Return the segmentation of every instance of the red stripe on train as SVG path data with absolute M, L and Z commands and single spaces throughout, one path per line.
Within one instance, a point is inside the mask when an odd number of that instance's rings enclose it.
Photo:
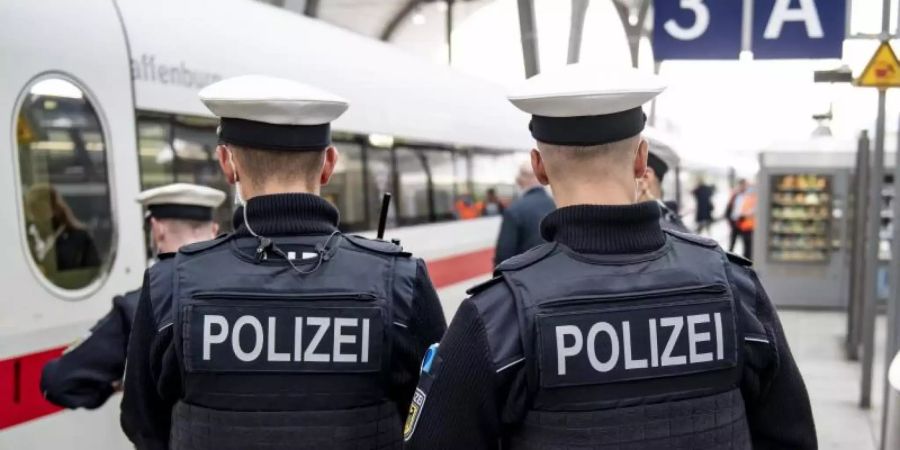
M 39 386 L 42 368 L 47 362 L 61 354 L 65 347 L 61 347 L 40 352 L 28 354 L 5 360 L 0 361 L 0 430 L 57 412 L 62 409 L 45 401 Z
M 491 273 L 493 269 L 493 265 L 494 247 L 481 250 L 449 257 L 433 261 L 427 263 L 429 274 L 435 287 L 438 289 L 476 277 Z
M 55 413 L 62 409 L 45 400 L 39 386 L 42 368 L 50 360 L 61 354 L 66 347 L 61 347 L 0 361 L 0 430 Z M 434 285 L 438 289 L 489 273 L 493 270 L 493 247 L 473 252 L 462 254 L 427 262 L 428 271 Z

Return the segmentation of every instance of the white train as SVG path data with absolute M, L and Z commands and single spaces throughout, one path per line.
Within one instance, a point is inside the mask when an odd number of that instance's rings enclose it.
M 390 237 L 402 239 L 404 246 L 426 259 L 448 314 L 453 314 L 466 286 L 489 274 L 499 218 L 453 221 L 467 196 L 479 196 L 492 187 L 509 196 L 516 166 L 532 143 L 527 131 L 527 117 L 508 104 L 497 87 L 418 60 L 384 44 L 326 24 L 248 0 L 42 0 L 3 0 L 0 4 L 0 56 L 0 141 L 11 149 L 0 170 L 0 248 L 4 248 L 0 281 L 7 293 L 0 302 L 0 449 L 120 449 L 129 447 L 118 426 L 118 401 L 111 401 L 98 411 L 61 411 L 44 401 L 38 385 L 42 365 L 81 335 L 109 309 L 111 297 L 139 286 L 147 258 L 141 211 L 134 199 L 139 190 L 181 180 L 227 189 L 214 162 L 215 122 L 197 99 L 196 91 L 210 82 L 233 75 L 257 73 L 287 77 L 322 86 L 350 100 L 351 110 L 334 124 L 335 140 L 343 158 L 336 177 L 323 193 L 341 209 L 344 229 L 357 232 L 373 228 L 381 194 L 390 190 L 395 196 Z M 222 211 L 221 221 L 227 225 L 230 211 Z

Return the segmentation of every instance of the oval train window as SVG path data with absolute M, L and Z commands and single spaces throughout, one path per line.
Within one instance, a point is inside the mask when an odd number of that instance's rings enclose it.
M 77 290 L 87 287 L 104 275 L 113 254 L 113 226 L 106 143 L 99 116 L 84 91 L 72 82 L 58 77 L 48 77 L 34 82 L 25 90 L 17 119 L 16 130 L 24 228 L 29 256 L 42 276 L 56 287 L 68 290 Z

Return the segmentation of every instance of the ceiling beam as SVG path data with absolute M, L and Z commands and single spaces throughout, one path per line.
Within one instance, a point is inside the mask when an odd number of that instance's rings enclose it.
M 423 0 L 406 0 L 402 7 L 392 16 L 380 34 L 380 39 L 383 41 L 389 41 L 402 23 L 411 15 Z

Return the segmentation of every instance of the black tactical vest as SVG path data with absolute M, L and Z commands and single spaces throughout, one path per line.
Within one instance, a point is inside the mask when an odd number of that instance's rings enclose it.
M 296 263 L 297 271 L 282 257 L 253 257 L 258 239 L 226 237 L 182 249 L 176 259 L 173 285 L 174 343 L 182 371 L 183 393 L 173 412 L 171 443 L 173 449 L 363 449 L 400 448 L 402 424 L 397 406 L 388 399 L 393 323 L 406 323 L 415 277 L 415 263 L 397 245 L 339 235 L 274 238 L 277 246 Z
M 519 327 L 526 357 L 526 378 L 532 404 L 522 423 L 509 434 L 510 449 L 584 448 L 589 449 L 751 449 L 742 396 L 739 389 L 742 339 L 726 255 L 713 241 L 668 231 L 667 243 L 657 252 L 629 255 L 582 255 L 556 243 L 547 244 L 497 267 L 516 298 Z

